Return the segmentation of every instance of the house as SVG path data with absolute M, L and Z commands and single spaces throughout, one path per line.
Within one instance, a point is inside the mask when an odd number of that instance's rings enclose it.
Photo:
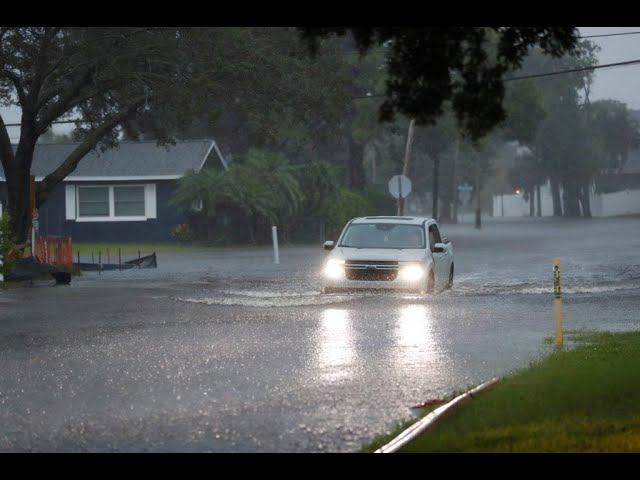
M 175 145 L 159 146 L 154 142 L 122 142 L 116 147 L 102 152 L 98 149 L 92 151 L 81 160 L 76 169 L 53 190 L 39 210 L 39 234 L 51 236 L 70 236 L 74 242 L 98 241 L 103 242 L 160 242 L 173 240 L 170 231 L 172 226 L 187 221 L 187 217 L 168 204 L 179 179 L 190 171 L 199 171 L 207 165 L 227 168 L 227 164 L 213 140 L 178 141 Z M 32 172 L 37 183 L 61 164 L 78 144 L 37 144 L 34 153 Z M 6 203 L 7 194 L 4 172 L 0 171 L 0 202 Z

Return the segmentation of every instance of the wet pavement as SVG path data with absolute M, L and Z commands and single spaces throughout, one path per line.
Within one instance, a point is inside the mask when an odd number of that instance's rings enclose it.
M 454 290 L 427 297 L 399 294 L 320 295 L 317 273 L 324 255 L 320 246 L 280 247 L 280 265 L 269 247 L 177 254 L 158 254 L 158 268 L 83 274 L 67 286 L 40 285 L 0 291 L 0 451 L 191 452 L 353 452 L 416 414 L 411 407 L 429 399 L 439 398 L 509 373 L 552 351 L 554 330 L 552 258 L 561 258 L 565 330 L 636 330 L 640 325 L 640 218 L 562 221 L 549 219 L 510 221 L 485 220 L 481 231 L 468 224 L 441 226 L 455 248 L 456 276 Z

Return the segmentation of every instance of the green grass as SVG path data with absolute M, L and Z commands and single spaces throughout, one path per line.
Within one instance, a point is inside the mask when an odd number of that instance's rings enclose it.
M 576 332 L 567 334 L 565 340 L 575 342 L 573 348 L 560 350 L 522 370 L 505 377 L 493 388 L 480 394 L 457 409 L 443 421 L 437 423 L 399 451 L 404 452 L 483 452 L 501 453 L 516 452 L 640 452 L 640 332 L 610 333 Z M 398 429 L 389 440 L 401 432 L 403 428 Z

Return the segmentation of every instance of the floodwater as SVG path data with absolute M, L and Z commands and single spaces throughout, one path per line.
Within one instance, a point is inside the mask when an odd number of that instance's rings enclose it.
M 485 220 L 481 231 L 468 224 L 441 226 L 455 247 L 455 289 L 426 297 L 394 293 L 319 294 L 319 270 L 324 254 L 320 246 L 280 246 L 280 264 L 274 264 L 272 250 L 266 247 L 179 254 L 158 254 L 158 268 L 86 273 L 67 286 L 44 285 L 0 291 L 0 451 L 186 452 L 353 452 L 416 414 L 415 405 L 468 388 L 523 367 L 553 350 L 554 331 L 552 258 L 561 258 L 564 330 L 636 330 L 640 325 L 640 218 L 582 220 L 523 219 L 518 221 Z

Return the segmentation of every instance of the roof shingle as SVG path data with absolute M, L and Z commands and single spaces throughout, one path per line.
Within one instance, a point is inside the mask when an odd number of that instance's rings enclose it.
M 171 176 L 180 177 L 190 170 L 199 171 L 214 146 L 214 140 L 179 141 L 175 145 L 159 146 L 154 142 L 121 142 L 115 147 L 102 152 L 98 149 L 91 150 L 78 164 L 77 168 L 65 180 L 72 180 L 79 177 L 146 177 L 150 178 Z M 57 168 L 79 144 L 37 144 L 35 148 L 32 167 L 32 174 L 38 178 L 46 176 Z

